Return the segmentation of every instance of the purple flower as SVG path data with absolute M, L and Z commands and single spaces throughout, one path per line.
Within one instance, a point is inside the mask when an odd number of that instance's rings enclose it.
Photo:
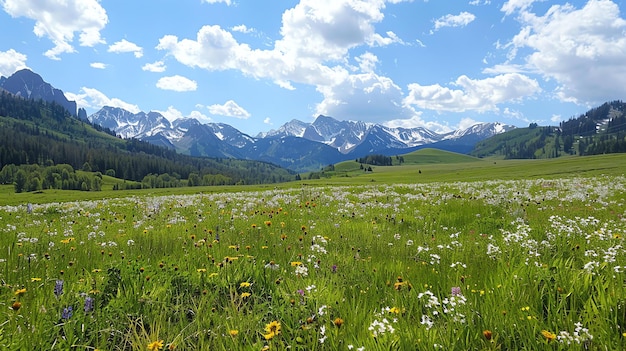
M 69 319 L 72 315 L 73 308 L 70 306 L 63 309 L 61 318 L 65 320 Z
M 306 295 L 305 294 L 304 290 L 303 289 L 299 289 L 298 291 L 297 289 L 297 293 L 301 295 L 302 296 Z
M 459 287 L 452 287 L 451 290 L 451 295 L 454 296 L 462 295 L 461 290 L 461 288 Z
M 337 265 L 333 265 L 331 268 L 332 273 L 336 273 L 337 271 Z
M 84 304 L 84 311 L 87 313 L 93 311 L 94 307 L 94 299 L 91 297 L 86 297 Z
M 64 293 L 63 292 L 63 287 L 64 281 L 62 280 L 56 280 L 55 286 L 54 289 L 54 293 L 57 298 Z

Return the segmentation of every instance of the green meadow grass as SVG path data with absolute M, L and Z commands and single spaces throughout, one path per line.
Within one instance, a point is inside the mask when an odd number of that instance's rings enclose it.
M 7 187 L 1 188 L 0 237 L 0 349 L 7 350 L 287 350 L 619 350 L 626 344 L 626 248 L 626 178 L 623 174 L 624 155 L 537 161 L 476 160 L 451 164 L 420 164 L 375 168 L 372 173 L 268 186 L 169 189 L 126 192 L 43 192 L 39 194 L 12 194 Z M 25 203 L 33 203 L 31 214 Z

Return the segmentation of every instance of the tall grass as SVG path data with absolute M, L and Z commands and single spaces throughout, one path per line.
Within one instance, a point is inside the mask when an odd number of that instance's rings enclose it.
M 127 198 L 35 204 L 30 214 L 25 205 L 0 207 L 0 349 L 115 350 L 173 349 L 186 350 L 360 350 L 518 350 L 623 349 L 626 332 L 625 252 L 626 178 L 620 176 L 583 178 L 405 184 L 321 185 L 285 189 L 159 196 L 131 196 Z

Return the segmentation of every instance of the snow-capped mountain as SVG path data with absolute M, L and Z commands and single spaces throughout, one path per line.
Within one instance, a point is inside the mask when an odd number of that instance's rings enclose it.
M 309 170 L 332 163 L 376 153 L 391 155 L 397 155 L 430 145 L 453 151 L 468 152 L 474 144 L 478 141 L 514 128 L 500 123 L 478 123 L 468 128 L 445 134 L 439 134 L 424 128 L 392 128 L 377 124 L 358 121 L 342 121 L 326 116 L 318 116 L 313 123 L 306 123 L 295 119 L 274 130 L 252 137 L 227 124 L 219 123 L 202 124 L 198 120 L 187 118 L 171 122 L 157 112 L 145 112 L 133 113 L 119 108 L 105 107 L 88 117 L 91 122 L 109 128 L 125 138 L 136 138 L 172 148 L 182 153 L 198 156 L 241 158 L 268 161 L 298 171 Z

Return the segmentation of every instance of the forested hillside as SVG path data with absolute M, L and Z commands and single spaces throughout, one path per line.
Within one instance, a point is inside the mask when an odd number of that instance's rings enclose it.
M 294 179 L 294 175 L 284 169 L 268 163 L 242 160 L 199 158 L 181 155 L 171 150 L 136 140 L 124 140 L 117 137 L 109 130 L 72 117 L 67 111 L 58 104 L 41 101 L 26 100 L 5 92 L 0 92 L 0 167 L 30 165 L 48 166 L 66 164 L 75 169 L 111 174 L 118 178 L 150 184 L 155 187 L 164 182 L 151 181 L 145 177 L 157 178 L 166 174 L 178 180 L 187 178 L 189 185 L 255 184 L 287 181 Z M 14 182 L 14 179 L 4 179 L 3 182 Z
M 583 114 L 560 123 L 558 127 L 552 126 L 542 127 L 532 122 L 528 128 L 520 128 L 503 133 L 477 143 L 475 147 L 470 154 L 478 157 L 497 156 L 509 159 L 552 158 L 567 155 L 589 155 L 626 152 L 626 104 L 620 101 L 615 101 L 606 103 Z

